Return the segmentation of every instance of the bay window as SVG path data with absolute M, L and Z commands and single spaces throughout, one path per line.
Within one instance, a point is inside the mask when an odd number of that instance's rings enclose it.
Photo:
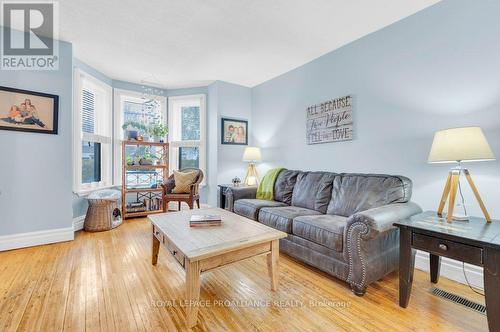
M 206 174 L 206 134 L 205 130 L 206 106 L 206 100 L 205 95 L 194 95 L 170 97 L 155 96 L 147 95 L 138 92 L 114 89 L 114 99 L 112 87 L 84 72 L 75 68 L 74 77 L 74 110 L 73 133 L 74 169 L 74 192 L 81 193 L 112 186 L 120 186 L 122 181 L 122 143 L 125 137 L 124 124 L 137 125 L 146 129 L 159 124 L 168 125 L 169 159 L 169 166 L 170 174 L 173 170 L 185 168 L 199 168 Z M 148 130 L 144 130 L 144 134 L 148 134 Z M 129 153 L 125 152 L 128 156 L 134 152 Z

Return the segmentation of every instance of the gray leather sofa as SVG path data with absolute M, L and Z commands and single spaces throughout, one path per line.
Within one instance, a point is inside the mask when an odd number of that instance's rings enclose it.
M 397 229 L 392 226 L 395 221 L 407 218 L 422 211 L 417 204 L 410 202 L 412 184 L 410 179 L 402 176 L 316 172 L 308 172 L 285 170 L 279 174 L 275 184 L 273 201 L 255 199 L 256 188 L 229 188 L 226 194 L 226 209 L 287 233 L 288 237 L 279 241 L 281 251 L 349 283 L 354 293 L 360 296 L 364 295 L 369 284 L 380 279 L 397 268 L 399 253 L 399 234 Z

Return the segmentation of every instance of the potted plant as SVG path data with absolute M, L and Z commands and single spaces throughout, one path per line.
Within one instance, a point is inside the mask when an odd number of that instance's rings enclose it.
M 148 131 L 145 125 L 139 122 L 135 121 L 127 121 L 122 125 L 122 129 L 123 129 L 125 133 L 124 135 L 126 140 L 135 140 L 139 138 L 139 136 Z
M 126 162 L 127 166 L 131 166 L 135 165 L 135 161 L 133 157 L 129 155 L 129 156 L 126 157 Z
M 148 152 L 146 152 L 139 160 L 139 164 L 142 165 L 153 165 L 153 159 L 154 159 L 152 155 Z
M 165 138 L 168 133 L 168 127 L 163 124 L 155 124 L 157 125 L 152 125 L 149 129 L 150 136 L 151 135 L 154 139 L 155 141 L 163 143 Z

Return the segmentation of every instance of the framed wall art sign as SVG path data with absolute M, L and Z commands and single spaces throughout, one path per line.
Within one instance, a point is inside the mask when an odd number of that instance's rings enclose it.
M 58 134 L 58 117 L 59 97 L 55 95 L 0 86 L 0 130 L 7 130 L 31 132 L 37 133 L 54 134 Z
M 248 121 L 244 120 L 231 119 L 227 118 L 221 118 L 221 144 L 238 145 L 248 145 Z
M 307 107 L 306 134 L 306 140 L 307 144 L 314 144 L 353 140 L 353 119 L 352 96 L 348 95 L 343 97 L 329 100 L 319 104 Z

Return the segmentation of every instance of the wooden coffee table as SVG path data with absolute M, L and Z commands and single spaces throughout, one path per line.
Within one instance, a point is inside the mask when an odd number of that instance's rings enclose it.
M 197 303 L 199 299 L 200 289 L 200 274 L 214 269 L 249 258 L 261 255 L 267 255 L 267 263 L 273 291 L 277 290 L 278 280 L 279 239 L 284 238 L 287 234 L 246 218 L 219 208 L 210 208 L 152 215 L 148 217 L 151 221 L 153 226 L 152 247 L 152 264 L 156 265 L 159 251 L 160 243 L 169 251 L 186 271 L 186 292 L 187 302 L 186 323 L 188 327 L 196 326 L 198 309 Z M 205 214 L 220 215 L 222 219 L 222 225 L 213 227 L 189 227 L 189 221 L 192 214 Z

